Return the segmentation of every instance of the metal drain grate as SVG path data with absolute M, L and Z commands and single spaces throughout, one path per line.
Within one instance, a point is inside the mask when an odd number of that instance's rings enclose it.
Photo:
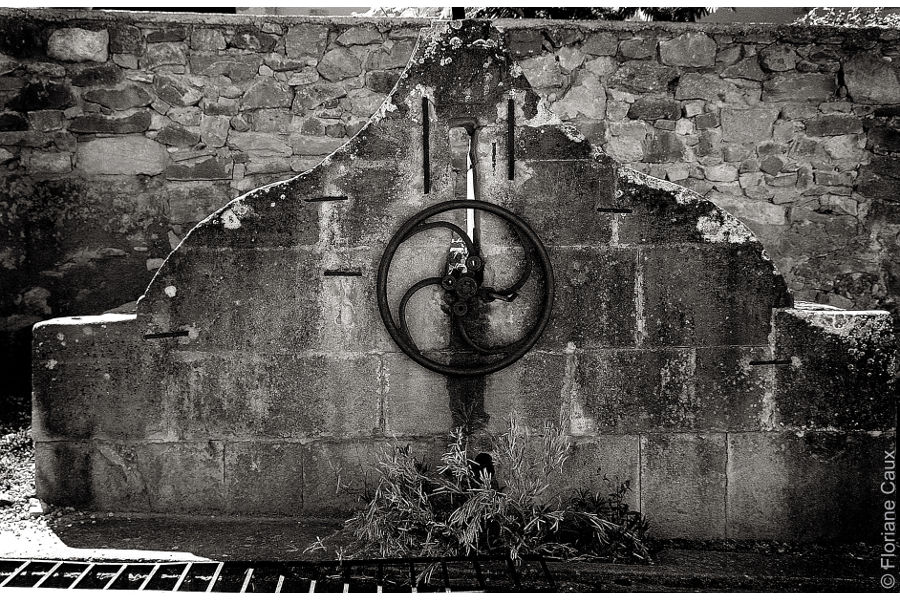
M 528 558 L 518 566 L 506 557 L 461 557 L 447 558 L 419 557 L 402 559 L 375 559 L 309 562 L 305 561 L 153 562 L 92 562 L 37 560 L 0 560 L 0 587 L 62 589 L 99 589 L 249 593 L 258 592 L 281 593 L 299 593 L 501 591 L 555 591 L 556 585 L 548 564 L 542 557 Z

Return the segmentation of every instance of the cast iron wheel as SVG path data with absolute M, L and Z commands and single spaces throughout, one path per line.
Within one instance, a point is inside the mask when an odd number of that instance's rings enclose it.
M 554 301 L 554 277 L 549 254 L 538 236 L 524 220 L 505 208 L 479 200 L 456 200 L 438 204 L 421 211 L 405 222 L 389 241 L 380 261 L 377 278 L 377 299 L 380 315 L 390 335 L 405 354 L 424 367 L 441 374 L 452 376 L 482 376 L 498 371 L 514 363 L 527 353 L 539 339 L 549 321 Z M 416 233 L 437 228 L 449 229 L 464 241 L 467 252 L 465 269 L 424 279 L 412 285 L 401 298 L 398 309 L 399 322 L 395 320 L 389 305 L 387 291 L 388 276 L 393 259 L 400 245 Z M 507 222 L 515 233 L 525 252 L 525 267 L 515 282 L 507 288 L 499 290 L 482 284 L 482 274 L 485 263 L 484 258 L 478 255 L 476 246 L 461 227 L 446 221 L 425 221 L 438 214 L 458 209 L 473 209 L 488 212 Z M 462 366 L 442 363 L 424 355 L 411 336 L 406 323 L 406 306 L 415 293 L 430 286 L 438 286 L 444 290 L 444 302 L 453 328 L 464 346 L 473 353 L 484 357 L 499 356 L 497 360 Z M 509 344 L 489 347 L 477 343 L 467 331 L 466 322 L 474 317 L 482 305 L 498 300 L 512 303 L 533 273 L 533 257 L 543 274 L 543 288 L 540 300 L 540 312 L 525 336 Z

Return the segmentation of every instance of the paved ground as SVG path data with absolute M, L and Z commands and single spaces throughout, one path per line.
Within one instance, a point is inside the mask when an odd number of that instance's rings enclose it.
M 158 515 L 115 515 L 107 513 L 66 512 L 45 517 L 21 520 L 17 528 L 5 527 L 0 531 L 0 558 L 34 558 L 132 560 L 306 560 L 334 558 L 333 552 L 303 552 L 320 537 L 326 537 L 340 527 L 333 521 L 204 517 L 173 517 Z M 774 544 L 741 544 L 724 542 L 702 545 L 687 543 L 658 543 L 652 565 L 618 565 L 587 563 L 553 563 L 552 570 L 565 591 L 679 591 L 702 590 L 808 591 L 879 591 L 877 561 L 870 547 L 790 547 Z M 330 540 L 330 549 L 340 544 L 340 537 Z

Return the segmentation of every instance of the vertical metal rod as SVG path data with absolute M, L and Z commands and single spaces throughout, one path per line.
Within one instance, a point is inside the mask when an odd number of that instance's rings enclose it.
M 430 193 L 431 186 L 430 143 L 430 115 L 429 102 L 428 98 L 423 96 L 422 101 L 422 116 L 423 138 L 423 179 L 424 193 Z
M 411 593 L 417 593 L 416 574 L 413 560 L 409 560 L 409 571 L 410 579 Z
M 508 115 L 507 122 L 508 126 L 507 137 L 508 176 L 508 180 L 513 180 L 515 175 L 515 135 L 514 131 L 515 127 L 515 108 L 514 101 L 511 97 L 508 101 Z
M 251 567 L 246 570 L 245 578 L 243 582 L 239 593 L 245 593 L 249 585 L 251 579 L 253 575 L 254 569 Z
M 58 570 L 61 565 L 65 564 L 61 561 L 59 561 L 43 576 L 31 587 L 38 588 Z
M 308 593 L 315 593 L 316 581 L 315 579 L 312 579 L 310 583 L 310 585 Z
M 172 591 L 178 591 L 183 583 L 191 567 L 191 563 L 187 563 L 184 569 L 180 575 Z
M 472 561 L 478 582 L 482 589 L 486 588 L 485 580 L 481 570 L 480 565 L 477 559 L 473 559 Z
M 96 563 L 89 563 L 83 572 L 79 574 L 73 583 L 69 585 L 68 589 L 74 589 L 88 574 L 92 569 Z
M 146 588 L 150 581 L 157 572 L 161 565 L 158 563 L 156 563 L 138 589 L 138 591 L 142 591 Z
M 447 565 L 445 560 L 441 560 L 441 564 L 442 570 L 445 586 L 445 592 L 450 593 L 450 583 L 448 570 Z
M 545 576 L 549 583 L 550 583 L 551 589 L 555 590 L 556 586 L 555 581 L 543 557 L 539 557 L 539 561 Z
M 518 587 L 520 586 L 520 580 L 513 561 L 510 557 L 506 561 L 507 563 L 507 567 L 512 579 L 515 586 Z
M 124 572 L 127 567 L 127 564 L 122 564 L 111 579 L 106 584 L 103 588 L 105 590 L 109 589 L 113 585 L 120 575 Z
M 279 575 L 274 594 L 275 593 L 281 593 L 282 589 L 285 579 L 284 575 Z
M 0 583 L 0 587 L 4 587 L 23 571 L 30 565 L 32 561 L 28 560 L 23 563 Z
M 224 566 L 224 562 L 219 562 L 214 573 L 213 574 L 209 583 L 206 590 L 207 593 L 211 593 L 219 577 Z

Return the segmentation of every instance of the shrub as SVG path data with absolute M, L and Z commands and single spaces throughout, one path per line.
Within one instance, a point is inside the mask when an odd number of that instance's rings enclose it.
M 364 509 L 346 521 L 344 537 L 350 534 L 350 544 L 338 551 L 339 556 L 348 558 L 368 556 L 443 556 L 505 553 L 518 563 L 524 555 L 543 555 L 570 559 L 649 560 L 643 538 L 648 526 L 642 514 L 630 510 L 623 500 L 629 484 L 624 482 L 610 494 L 582 491 L 567 499 L 551 490 L 552 477 L 561 471 L 570 453 L 570 444 L 558 428 L 546 424 L 538 434 L 531 431 L 514 414 L 509 421 L 509 431 L 493 438 L 493 457 L 483 453 L 471 459 L 466 435 L 459 429 L 452 431 L 451 440 L 436 470 L 413 456 L 409 446 L 386 449 L 376 469 L 379 480 Z

